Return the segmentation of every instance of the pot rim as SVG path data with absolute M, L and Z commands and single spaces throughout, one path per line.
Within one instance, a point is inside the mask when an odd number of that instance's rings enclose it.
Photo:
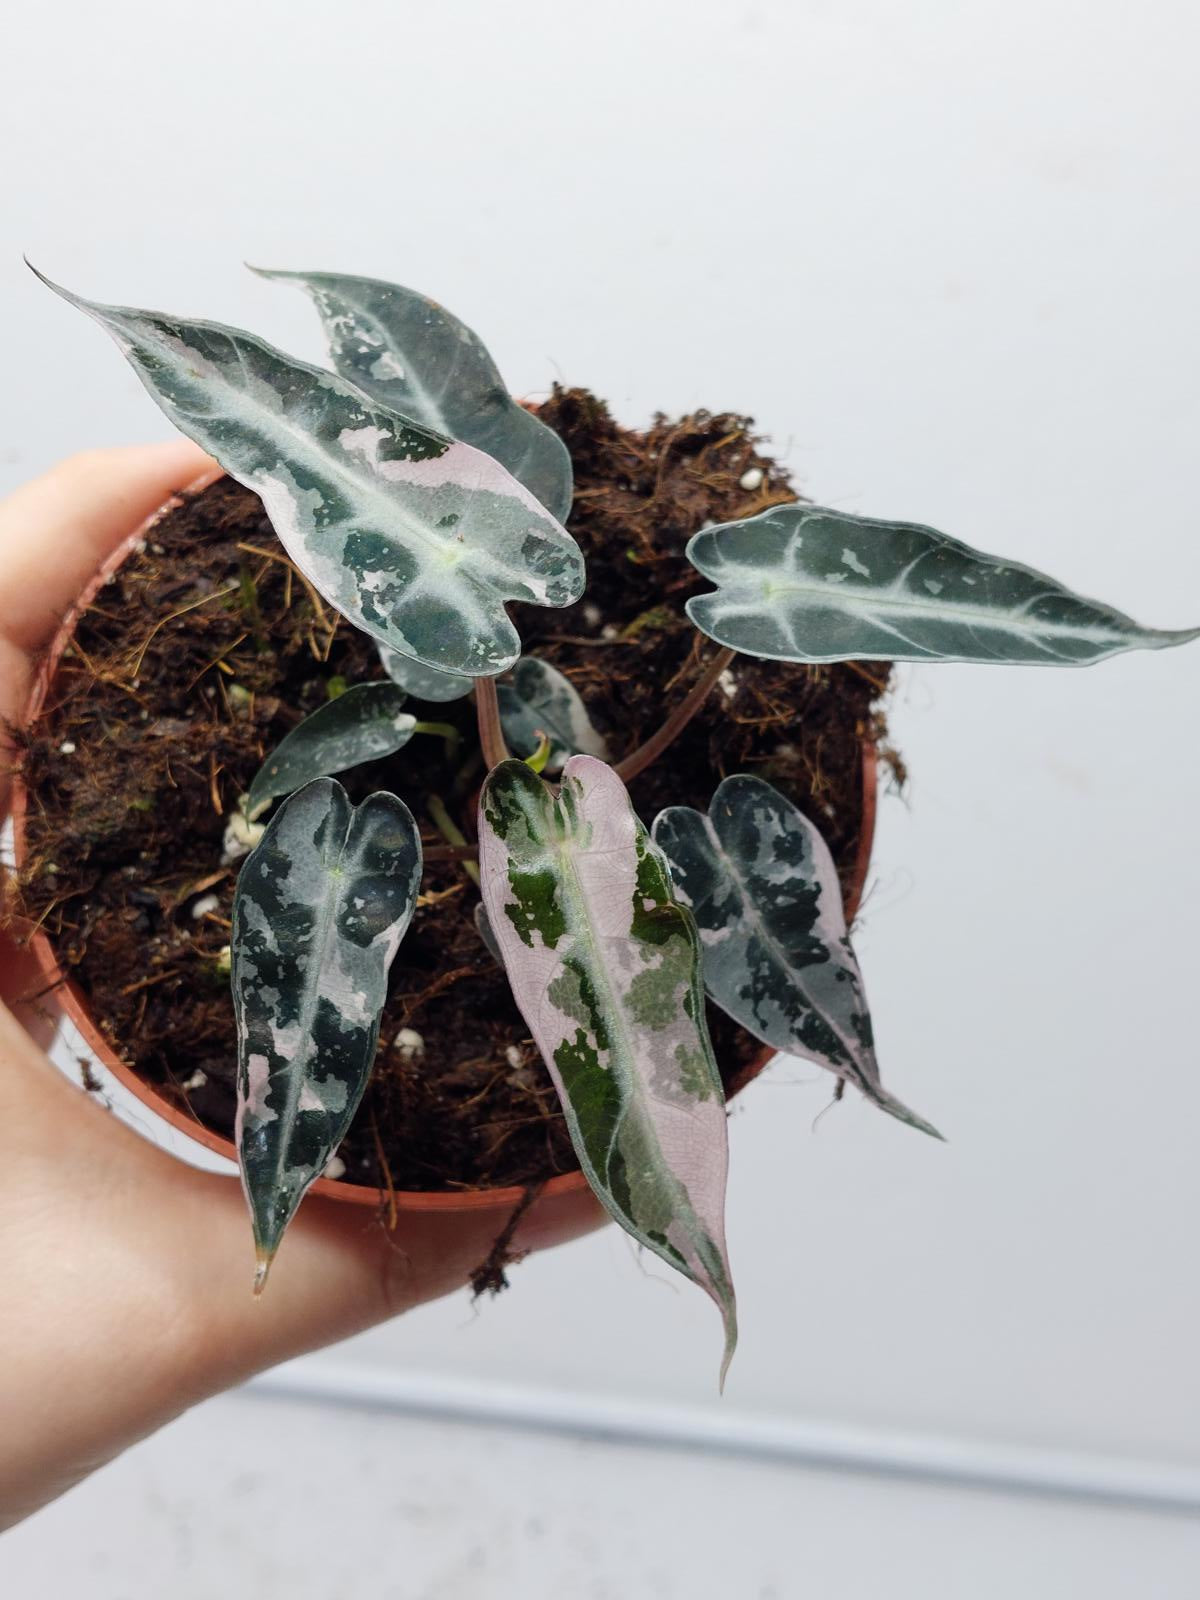
M 96 1022 L 82 993 L 63 968 L 48 935 L 39 928 L 32 932 L 27 945 L 45 986 L 42 999 L 51 997 L 101 1063 L 145 1108 L 188 1137 L 228 1159 L 237 1160 L 234 1142 L 212 1131 L 182 1107 L 169 1101 L 122 1059 Z M 44 709 L 60 661 L 81 616 L 104 585 L 165 516 L 227 475 L 215 465 L 172 495 L 124 539 L 100 567 L 62 621 L 35 676 L 22 725 L 31 726 Z M 400 1212 L 509 1210 L 524 1199 L 524 1187 L 452 1191 L 408 1191 L 388 1190 L 321 1177 L 307 1191 L 341 1202 Z M 878 797 L 878 758 L 874 742 L 865 736 L 862 742 L 862 812 L 856 860 L 845 900 L 847 926 L 852 923 L 861 903 L 873 845 Z M 12 779 L 11 804 L 15 864 L 18 872 L 27 856 L 28 794 L 20 768 Z M 742 1091 L 778 1052 L 766 1044 L 728 1085 L 727 1101 Z M 589 1187 L 582 1170 L 548 1178 L 540 1194 L 546 1198 L 581 1192 Z

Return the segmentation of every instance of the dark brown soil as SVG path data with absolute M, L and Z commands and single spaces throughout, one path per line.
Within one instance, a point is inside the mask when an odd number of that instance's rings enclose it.
M 26 912 L 46 929 L 112 1042 L 137 1071 L 221 1134 L 231 1133 L 235 1102 L 235 1041 L 227 978 L 219 971 L 237 869 L 219 865 L 225 821 L 268 751 L 335 686 L 381 676 L 373 644 L 326 609 L 292 569 L 255 496 L 226 479 L 168 516 L 89 608 L 61 665 L 47 713 L 27 742 L 30 857 L 22 887 Z M 700 413 L 640 433 L 617 428 L 602 403 L 582 390 L 556 391 L 540 413 L 564 437 L 576 465 L 576 496 L 570 525 L 588 560 L 587 597 L 570 609 L 513 608 L 525 647 L 568 673 L 618 759 L 653 733 L 717 649 L 685 621 L 683 600 L 706 585 L 683 558 L 685 540 L 706 521 L 748 515 L 794 497 L 785 472 L 760 452 L 748 418 Z M 396 963 L 372 1086 L 341 1152 L 346 1180 L 423 1191 L 532 1183 L 576 1165 L 549 1079 L 499 971 L 478 938 L 473 916 L 477 893 L 459 863 L 430 862 L 418 911 Z M 647 822 L 668 802 L 705 806 L 720 777 L 742 769 L 765 774 L 819 822 L 845 875 L 854 863 L 861 810 L 861 739 L 884 731 L 875 706 L 887 682 L 886 665 L 810 667 L 738 659 L 731 694 L 718 687 L 666 757 L 630 785 L 636 807 Z M 405 797 L 430 848 L 442 843 L 426 806 L 436 792 L 470 838 L 481 764 L 456 775 L 441 740 L 423 736 L 392 758 L 342 777 L 354 799 L 383 786 Z M 727 1079 L 758 1052 L 758 1044 L 710 1006 L 709 1025 Z M 474 741 L 472 703 L 419 708 L 428 718 L 457 722 Z M 403 1028 L 421 1034 L 425 1052 L 407 1057 L 393 1042 Z M 752 491 L 740 481 L 755 466 L 765 475 Z

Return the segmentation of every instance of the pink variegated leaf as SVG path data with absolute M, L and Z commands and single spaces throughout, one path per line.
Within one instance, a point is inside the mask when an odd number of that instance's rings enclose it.
M 331 373 L 297 361 L 250 334 L 227 326 L 86 301 L 42 280 L 109 331 L 149 392 L 175 425 L 207 449 L 233 477 L 259 494 L 278 536 L 299 569 L 337 610 L 383 645 L 436 671 L 470 677 L 497 675 L 517 662 L 521 643 L 504 607 L 512 600 L 558 608 L 578 600 L 585 580 L 581 552 L 570 535 L 522 484 L 491 456 L 395 412 Z
M 490 774 L 481 797 L 479 837 L 482 890 L 490 926 L 501 952 L 513 993 L 554 1079 L 581 1166 L 606 1209 L 633 1237 L 706 1290 L 722 1310 L 726 1339 L 722 1379 L 736 1341 L 735 1302 L 724 1237 L 727 1142 L 724 1096 L 705 1023 L 699 940 L 692 914 L 674 900 L 666 865 L 633 810 L 617 774 L 594 757 L 578 755 L 565 762 L 559 794 L 520 761 L 505 761 Z

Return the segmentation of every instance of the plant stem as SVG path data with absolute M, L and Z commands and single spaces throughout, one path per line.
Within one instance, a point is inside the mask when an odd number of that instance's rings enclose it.
M 446 740 L 448 746 L 447 757 L 453 759 L 461 739 L 461 732 L 453 725 L 445 722 L 427 721 L 417 721 L 411 732 L 441 737 Z
M 651 765 L 679 736 L 700 708 L 719 679 L 735 658 L 736 652 L 725 646 L 716 655 L 693 687 L 656 732 L 615 767 L 615 772 L 627 784 Z
M 446 844 L 430 846 L 424 849 L 423 854 L 425 862 L 462 861 L 475 861 L 479 855 L 477 846 L 467 844 L 461 845 Z
M 486 764 L 490 769 L 509 759 L 510 755 L 504 739 L 500 718 L 495 678 L 483 677 L 475 680 L 475 701 L 480 741 Z
M 449 844 L 460 848 L 469 846 L 465 836 L 449 814 L 440 796 L 432 793 L 427 800 L 427 809 L 431 819 L 439 831 Z M 464 869 L 478 888 L 480 884 L 479 868 L 474 860 L 464 859 L 462 863 Z

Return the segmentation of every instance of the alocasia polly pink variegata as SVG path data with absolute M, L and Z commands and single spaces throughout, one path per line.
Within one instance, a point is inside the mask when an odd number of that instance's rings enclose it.
M 523 649 L 507 605 L 569 606 L 584 593 L 584 558 L 568 530 L 572 463 L 557 436 L 509 397 L 479 336 L 437 303 L 392 283 L 334 274 L 278 272 L 310 293 L 321 315 L 336 373 L 312 367 L 237 329 L 62 296 L 107 328 L 164 412 L 260 497 L 295 566 L 340 613 L 375 640 L 389 681 L 359 686 L 302 722 L 265 763 L 242 807 L 255 816 L 289 793 L 241 871 L 231 945 L 239 1042 L 239 1147 L 261 1274 L 302 1197 L 344 1134 L 370 1075 L 387 977 L 418 895 L 422 855 L 416 827 L 401 798 L 376 793 L 356 809 L 329 775 L 402 748 L 421 730 L 457 739 L 457 728 L 418 719 L 403 698 L 447 703 L 474 692 L 479 743 L 463 755 L 459 795 L 482 783 L 478 858 L 443 802 L 429 809 L 468 877 L 482 884 L 479 929 L 503 967 L 556 1086 L 581 1166 L 605 1207 L 632 1235 L 704 1288 L 722 1309 L 727 1367 L 735 1336 L 734 1295 L 724 1239 L 726 1148 L 723 1094 L 705 1023 L 704 991 L 761 1041 L 821 1062 L 897 1117 L 934 1132 L 882 1087 L 858 964 L 849 943 L 828 851 L 811 818 L 755 774 L 725 774 L 706 815 L 682 806 L 639 820 L 623 783 L 662 757 L 737 655 L 815 663 L 861 658 L 1082 666 L 1127 649 L 1158 649 L 1195 639 L 1200 630 L 1154 631 L 1019 564 L 983 554 L 933 529 L 795 503 L 694 533 L 686 554 L 715 588 L 686 600 L 690 622 L 722 646 L 660 727 L 612 768 L 577 685 Z

